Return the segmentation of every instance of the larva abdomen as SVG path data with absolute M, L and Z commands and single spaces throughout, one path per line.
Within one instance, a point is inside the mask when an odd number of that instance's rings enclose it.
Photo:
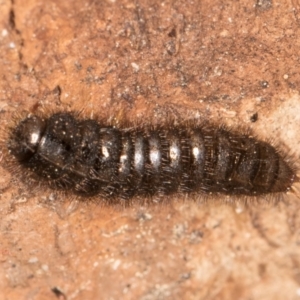
M 25 118 L 12 130 L 7 144 L 10 152 L 30 175 L 45 182 L 53 188 L 70 190 L 83 196 L 93 196 L 99 194 L 105 197 L 115 196 L 125 199 L 138 195 L 170 194 L 175 192 L 216 193 L 253 196 L 270 193 L 285 192 L 289 190 L 296 176 L 292 168 L 271 145 L 244 134 L 239 134 L 217 127 L 189 125 L 147 127 L 126 129 L 103 126 L 94 120 L 80 120 L 71 113 L 57 113 L 46 119 L 33 115 Z

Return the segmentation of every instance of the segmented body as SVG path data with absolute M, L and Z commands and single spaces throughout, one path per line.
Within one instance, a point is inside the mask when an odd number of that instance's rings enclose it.
M 119 197 L 125 199 L 138 195 L 172 194 L 177 192 L 220 193 L 231 195 L 247 195 L 251 196 L 288 191 L 295 177 L 294 171 L 279 153 L 271 145 L 244 134 L 237 134 L 219 127 L 188 125 L 147 127 L 119 128 L 104 125 L 90 119 L 81 120 L 71 113 L 56 113 L 46 119 L 33 115 L 26 117 L 12 130 L 8 142 L 9 151 L 27 171 L 29 175 L 42 180 L 52 188 L 71 190 L 83 196 L 93 196 L 98 194 L 105 197 Z

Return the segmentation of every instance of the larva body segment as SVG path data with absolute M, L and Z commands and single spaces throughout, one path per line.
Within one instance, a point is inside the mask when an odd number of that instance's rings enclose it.
M 237 134 L 219 127 L 188 125 L 147 127 L 137 128 L 115 128 L 111 126 L 104 126 L 95 120 L 87 119 L 83 120 L 68 112 L 60 112 L 46 118 L 31 114 L 21 121 L 11 130 L 7 145 L 10 153 L 27 172 L 31 176 L 43 181 L 53 188 L 73 191 L 82 196 L 101 195 L 105 197 L 117 197 L 128 199 L 136 195 L 150 196 L 158 194 L 166 195 L 178 192 L 190 193 L 218 193 L 230 195 L 245 195 L 252 196 L 289 191 L 296 177 L 294 170 L 271 145 L 244 134 Z

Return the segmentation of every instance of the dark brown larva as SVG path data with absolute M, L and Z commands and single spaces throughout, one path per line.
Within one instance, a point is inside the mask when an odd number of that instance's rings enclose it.
M 237 134 L 219 127 L 188 125 L 149 127 L 116 128 L 111 126 L 104 126 L 95 120 L 87 119 L 83 120 L 70 113 L 54 113 L 47 119 L 32 114 L 20 121 L 10 134 L 7 144 L 10 153 L 26 171 L 31 176 L 43 181 L 52 188 L 72 191 L 82 196 L 101 195 L 105 197 L 117 197 L 127 199 L 137 195 L 149 196 L 157 194 L 164 195 L 178 192 L 191 193 L 218 193 L 230 195 L 243 195 L 252 196 L 289 191 L 296 177 L 294 170 L 271 145 L 244 134 Z

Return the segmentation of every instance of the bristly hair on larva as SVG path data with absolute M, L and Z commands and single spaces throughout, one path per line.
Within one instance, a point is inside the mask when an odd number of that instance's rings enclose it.
M 130 199 L 137 197 L 156 201 L 174 194 L 180 194 L 206 198 L 227 196 L 233 199 L 242 197 L 247 200 L 257 199 L 262 196 L 266 199 L 277 199 L 291 190 L 298 194 L 294 186 L 299 181 L 294 163 L 290 156 L 280 151 L 278 147 L 257 138 L 249 133 L 210 124 L 198 123 L 194 121 L 176 123 L 171 121 L 158 125 L 129 123 L 115 124 L 94 118 L 85 117 L 81 112 L 69 111 L 47 113 L 22 113 L 17 116 L 5 134 L 2 143 L 5 166 L 30 187 L 48 187 L 57 191 L 76 195 L 80 200 L 101 199 L 106 203 L 129 203 Z

